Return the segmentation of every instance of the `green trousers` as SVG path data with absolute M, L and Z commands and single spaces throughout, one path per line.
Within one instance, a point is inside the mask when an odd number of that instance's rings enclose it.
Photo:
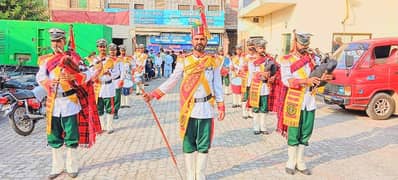
M 230 81 L 229 74 L 227 75 L 222 77 L 223 83 L 223 85 L 228 86 L 230 85 Z
M 117 115 L 119 108 L 120 110 L 121 100 L 121 88 L 117 88 L 119 89 L 116 89 L 116 94 L 114 100 L 114 110 L 116 111 L 114 111 Z
M 307 146 L 310 138 L 312 134 L 313 130 L 315 115 L 315 110 L 311 111 L 303 110 L 302 109 L 300 117 L 299 126 L 297 127 L 288 127 L 288 145 L 291 146 L 295 146 L 300 144 L 305 145 Z
M 253 108 L 253 112 L 256 113 L 268 113 L 268 95 L 262 95 L 264 96 L 260 96 L 260 98 L 259 107 L 257 108 Z
M 189 120 L 187 129 L 184 137 L 183 144 L 183 152 L 186 153 L 191 153 L 197 151 L 201 153 L 207 153 L 210 148 L 211 143 L 212 123 L 213 119 L 202 119 L 190 118 Z
M 106 110 L 107 115 L 108 114 L 114 114 L 114 99 L 113 97 L 109 98 L 103 98 L 99 97 L 98 99 L 97 106 L 99 116 L 102 116 Z
M 51 133 L 47 135 L 47 137 L 48 145 L 52 147 L 53 148 L 60 148 L 65 143 L 66 147 L 70 147 L 74 148 L 78 146 L 79 136 L 78 124 L 77 119 L 77 115 L 78 114 L 66 117 L 52 117 L 51 126 Z
M 246 91 L 243 96 L 243 102 L 247 102 L 247 101 L 249 97 L 250 87 L 246 87 Z

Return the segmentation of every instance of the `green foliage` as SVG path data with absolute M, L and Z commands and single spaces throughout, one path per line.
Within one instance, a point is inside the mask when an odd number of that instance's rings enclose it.
M 0 0 L 0 19 L 21 20 L 34 20 L 45 21 L 49 20 L 48 12 L 47 8 L 43 5 L 44 0 Z

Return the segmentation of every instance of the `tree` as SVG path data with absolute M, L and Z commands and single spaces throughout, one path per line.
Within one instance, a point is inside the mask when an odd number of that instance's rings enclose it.
M 46 7 L 44 6 L 43 1 L 44 0 L 0 0 L 0 19 L 26 20 L 38 20 L 45 21 L 49 20 L 48 12 Z

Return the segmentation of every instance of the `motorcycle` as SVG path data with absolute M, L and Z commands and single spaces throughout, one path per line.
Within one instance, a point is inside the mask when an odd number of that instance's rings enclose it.
M 9 122 L 14 131 L 18 134 L 24 136 L 30 135 L 34 131 L 35 123 L 39 120 L 45 118 L 45 113 L 46 91 L 41 86 L 37 86 L 30 90 L 18 83 L 12 82 L 7 82 L 3 84 L 4 89 L 6 89 L 9 91 L 3 91 L 0 95 L 0 111 L 2 111 L 4 116 L 8 116 Z

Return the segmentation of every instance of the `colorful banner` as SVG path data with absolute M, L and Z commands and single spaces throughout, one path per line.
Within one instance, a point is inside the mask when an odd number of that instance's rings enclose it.
M 134 19 L 134 24 L 139 24 L 162 25 L 177 26 L 190 27 L 195 19 L 199 19 L 199 11 L 187 10 L 149 10 L 135 9 L 131 11 L 131 18 Z M 206 11 L 206 15 L 207 23 L 209 27 L 214 27 L 223 28 L 225 19 L 224 15 L 224 11 Z
M 191 35 L 187 33 L 163 33 L 159 36 L 151 36 L 150 39 L 150 43 L 153 44 L 191 44 Z M 208 40 L 208 45 L 219 45 L 220 43 L 220 35 L 218 34 L 212 34 L 210 40 Z

